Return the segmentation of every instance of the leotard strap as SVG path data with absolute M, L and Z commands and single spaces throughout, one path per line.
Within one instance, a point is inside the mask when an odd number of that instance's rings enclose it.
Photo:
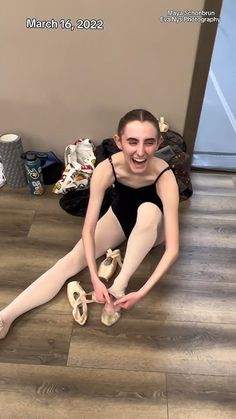
M 113 174 L 114 176 L 116 182 L 117 180 L 117 179 L 114 167 L 112 160 L 112 157 L 110 156 L 109 155 L 108 159 L 112 167 Z
M 172 170 L 171 169 L 170 167 L 167 167 L 163 170 L 162 171 L 158 176 L 155 182 L 153 183 L 156 183 L 162 175 L 162 174 L 168 170 Z

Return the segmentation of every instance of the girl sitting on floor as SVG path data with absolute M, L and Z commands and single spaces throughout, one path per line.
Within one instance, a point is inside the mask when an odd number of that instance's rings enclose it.
M 175 177 L 166 162 L 154 155 L 162 141 L 158 120 L 148 111 L 141 109 L 137 109 L 129 112 L 121 118 L 118 127 L 118 133 L 113 137 L 120 151 L 100 163 L 93 172 L 90 187 L 90 197 L 82 233 L 82 237 L 72 250 L 36 280 L 0 312 L 0 339 L 5 337 L 13 321 L 23 313 L 49 301 L 57 294 L 66 281 L 88 266 L 91 280 L 94 290 L 94 298 L 97 302 L 104 303 L 102 314 L 102 322 L 109 326 L 113 324 L 119 319 L 121 309 L 129 309 L 147 294 L 174 262 L 178 256 L 179 244 L 178 210 L 179 198 L 179 192 Z M 116 248 L 127 239 L 127 247 L 122 267 L 109 290 L 99 278 L 96 263 L 96 259 L 105 254 L 106 250 Z M 125 294 L 129 280 L 150 250 L 165 240 L 165 251 L 152 274 L 138 291 Z M 105 191 L 112 185 L 116 188 L 116 196 L 110 207 L 103 217 L 98 219 Z

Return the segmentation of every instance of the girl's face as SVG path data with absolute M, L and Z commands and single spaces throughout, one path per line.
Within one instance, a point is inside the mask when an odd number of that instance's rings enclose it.
M 150 160 L 153 156 L 157 150 L 162 140 L 157 138 L 157 132 L 155 127 L 152 123 L 147 121 L 143 122 L 137 121 L 133 121 L 126 124 L 122 137 L 116 136 L 114 138 L 118 146 L 123 152 L 126 162 L 131 171 L 135 173 L 141 173 L 146 170 Z

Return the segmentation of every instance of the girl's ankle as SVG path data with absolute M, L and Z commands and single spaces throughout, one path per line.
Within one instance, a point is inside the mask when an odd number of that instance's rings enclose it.
M 110 295 L 116 300 L 120 299 L 121 298 L 125 295 L 125 293 L 122 289 L 122 291 L 120 290 L 112 289 L 113 287 L 112 285 L 112 287 L 108 289 Z

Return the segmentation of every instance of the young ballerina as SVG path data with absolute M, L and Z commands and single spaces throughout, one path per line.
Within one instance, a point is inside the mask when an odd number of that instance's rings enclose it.
M 102 314 L 103 324 L 110 325 L 116 322 L 120 315 L 120 309 L 129 309 L 146 295 L 174 262 L 178 256 L 179 244 L 178 210 L 179 192 L 175 177 L 166 162 L 154 156 L 162 140 L 158 121 L 149 111 L 138 109 L 129 112 L 121 118 L 118 127 L 118 133 L 113 138 L 121 151 L 100 163 L 93 172 L 90 187 L 90 197 L 82 233 L 82 238 L 71 251 L 35 281 L 14 300 L 0 312 L 0 339 L 4 338 L 8 332 L 10 326 L 15 319 L 23 313 L 47 302 L 55 296 L 67 280 L 88 266 L 96 300 L 105 303 Z M 96 259 L 104 254 L 108 248 L 116 248 L 127 239 L 127 247 L 122 267 L 112 286 L 108 290 L 100 279 L 97 272 Z M 165 250 L 155 270 L 139 290 L 125 295 L 126 288 L 131 277 L 149 251 L 165 240 Z M 99 219 L 100 210 L 105 192 L 112 184 L 115 188 L 116 196 L 111 206 L 103 217 Z

